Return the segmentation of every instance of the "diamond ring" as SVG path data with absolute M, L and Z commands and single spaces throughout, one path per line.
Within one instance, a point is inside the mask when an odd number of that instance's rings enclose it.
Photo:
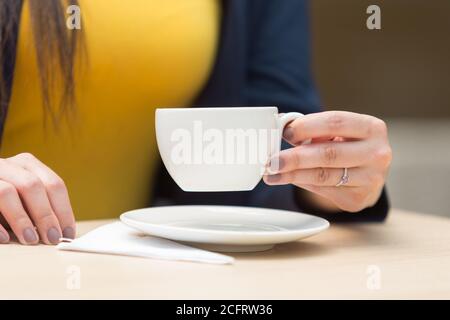
M 349 168 L 343 168 L 343 174 L 340 180 L 335 186 L 338 187 L 342 186 L 347 184 L 349 180 L 348 169 Z

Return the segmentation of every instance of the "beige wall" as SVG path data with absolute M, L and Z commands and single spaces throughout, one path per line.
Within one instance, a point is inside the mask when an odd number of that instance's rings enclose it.
M 311 0 L 314 69 L 323 104 L 330 107 L 374 114 L 380 116 L 450 117 L 450 0 L 392 0 L 388 1 L 344 0 Z M 371 31 L 366 28 L 366 8 L 371 4 L 378 4 L 381 8 L 382 30 Z

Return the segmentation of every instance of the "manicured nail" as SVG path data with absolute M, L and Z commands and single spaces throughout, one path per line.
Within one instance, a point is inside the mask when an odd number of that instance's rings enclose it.
M 9 242 L 9 238 L 5 233 L 1 232 L 0 233 L 0 243 L 3 244 L 7 243 Z
M 64 238 L 73 239 L 75 238 L 75 232 L 73 228 L 71 227 L 66 227 L 63 231 L 63 236 Z
M 51 227 L 47 232 L 47 237 L 50 243 L 53 244 L 58 244 L 61 237 L 61 235 L 59 231 L 54 227 Z
M 273 157 L 270 161 L 268 165 L 268 173 L 271 174 L 275 174 L 282 170 L 285 164 L 284 160 L 281 158 L 277 157 Z
M 283 137 L 287 140 L 291 140 L 293 138 L 294 134 L 294 130 L 290 127 L 286 127 L 283 132 Z
M 26 228 L 23 233 L 23 237 L 24 239 L 27 244 L 34 244 L 38 240 L 35 231 L 30 228 Z
M 276 183 L 280 180 L 281 176 L 280 174 L 275 174 L 273 175 L 269 175 L 265 176 L 265 181 L 268 183 Z

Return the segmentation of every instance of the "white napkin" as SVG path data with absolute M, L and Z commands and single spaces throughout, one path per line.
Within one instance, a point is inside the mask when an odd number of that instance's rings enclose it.
M 56 246 L 60 250 L 78 251 L 133 256 L 171 260 L 175 260 L 201 262 L 216 264 L 230 264 L 234 262 L 234 258 L 232 257 L 195 248 L 172 241 L 160 238 L 144 235 L 139 231 L 127 226 L 121 222 L 115 222 L 102 226 L 70 242 L 61 242 Z

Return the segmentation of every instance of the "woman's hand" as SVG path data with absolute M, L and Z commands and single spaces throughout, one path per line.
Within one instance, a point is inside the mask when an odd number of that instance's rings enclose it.
M 317 206 L 323 208 L 330 208 L 330 201 L 336 209 L 353 212 L 357 212 L 376 203 L 381 193 L 392 157 L 392 153 L 388 140 L 386 124 L 381 120 L 371 116 L 343 111 L 331 111 L 306 115 L 295 120 L 288 125 L 284 132 L 284 138 L 295 147 L 280 152 L 278 158 L 272 159 L 268 169 L 268 174 L 264 176 L 264 181 L 270 185 L 286 184 L 290 183 L 318 195 L 311 197 Z M 348 182 L 340 186 L 335 186 L 340 182 L 344 172 L 344 168 L 348 168 Z M 301 143 L 311 139 L 310 145 Z
M 8 224 L 13 231 L 20 243 L 28 245 L 37 244 L 40 240 L 46 244 L 58 244 L 60 237 L 75 238 L 75 222 L 67 190 L 62 179 L 46 166 L 32 155 L 27 153 L 23 153 L 13 157 L 0 160 L 0 219 L 0 239 L 0 243 L 8 243 L 10 238 L 6 229 Z

